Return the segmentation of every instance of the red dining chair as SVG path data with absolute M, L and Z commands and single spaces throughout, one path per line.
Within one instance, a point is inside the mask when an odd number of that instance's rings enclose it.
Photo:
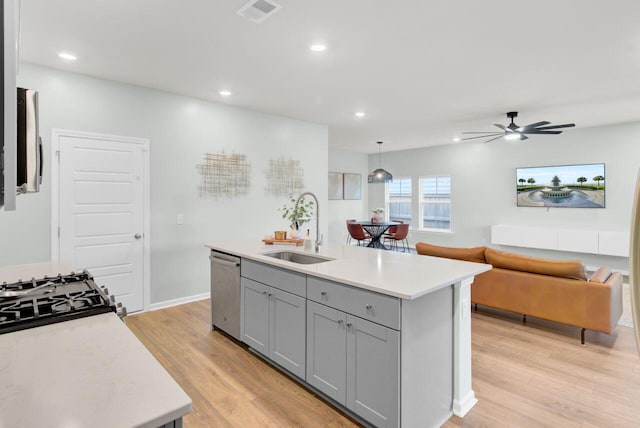
M 353 222 L 347 222 L 347 228 L 349 233 L 349 237 L 358 241 L 358 246 L 360 246 L 362 242 L 366 243 L 366 241 L 371 239 L 370 235 L 366 233 L 360 224 Z
M 357 221 L 356 219 L 346 219 L 346 224 L 353 223 Z M 351 236 L 348 232 L 347 237 L 346 244 L 349 245 L 351 240 Z
M 392 235 L 396 233 L 397 229 L 397 225 L 393 225 L 392 227 L 391 225 L 383 235 L 385 238 Z M 396 220 L 392 219 L 389 221 L 402 224 L 405 223 L 401 220 Z
M 402 242 L 403 251 L 409 251 L 408 235 L 409 229 L 409 223 L 402 223 L 396 226 L 396 232 L 388 235 L 384 237 L 385 241 L 392 241 L 391 245 L 394 250 L 398 250 L 398 241 Z

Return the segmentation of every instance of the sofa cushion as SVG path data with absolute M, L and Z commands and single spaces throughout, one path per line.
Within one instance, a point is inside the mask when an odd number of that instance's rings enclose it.
M 589 281 L 594 282 L 601 283 L 605 283 L 612 273 L 610 268 L 604 266 L 595 271 L 589 279 Z
M 480 263 L 485 263 L 485 251 L 486 247 L 460 248 L 437 246 L 421 242 L 416 244 L 416 249 L 418 254 L 438 257 L 447 258 Z
M 514 270 L 539 274 L 583 280 L 587 279 L 585 268 L 583 264 L 579 261 L 559 261 L 520 255 L 487 248 L 485 251 L 485 256 L 486 262 L 498 268 Z

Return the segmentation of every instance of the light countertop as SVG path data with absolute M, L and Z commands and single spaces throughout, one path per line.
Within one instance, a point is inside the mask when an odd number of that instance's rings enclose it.
M 0 428 L 11 427 L 90 427 L 94 428 L 131 427 L 157 427 L 181 417 L 191 411 L 191 400 L 187 395 L 115 313 L 105 313 L 0 335 L 0 378 L 3 384 L 0 388 Z M 0 283 L 71 273 L 70 265 L 64 263 L 46 262 L 0 268 Z
M 321 246 L 319 253 L 288 245 L 265 245 L 257 241 L 234 241 L 206 244 L 207 248 L 232 254 L 245 258 L 288 269 L 396 297 L 404 299 L 415 299 L 429 293 L 484 272 L 491 269 L 491 265 L 441 258 L 361 247 L 328 243 Z M 277 259 L 262 254 L 275 251 L 290 251 L 334 259 L 328 262 L 306 265 Z
M 2 384 L 0 391 L 0 427 L 90 427 L 94 428 L 131 427 L 157 427 L 181 417 L 191 411 L 191 400 L 172 378 L 119 318 L 115 313 L 107 313 L 0 335 L 0 377 Z
M 45 276 L 51 277 L 60 274 L 65 275 L 72 272 L 72 268 L 70 264 L 66 262 L 39 262 L 41 263 L 36 263 L 8 266 L 0 267 L 0 283 L 4 282 L 11 283 L 17 282 L 20 280 L 27 281 L 33 278 L 39 279 Z

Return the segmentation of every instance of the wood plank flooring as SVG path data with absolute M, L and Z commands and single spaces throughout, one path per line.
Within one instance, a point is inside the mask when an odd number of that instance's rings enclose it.
M 464 418 L 452 417 L 444 427 L 640 427 L 640 359 L 637 354 L 632 329 L 619 326 L 615 335 L 587 332 L 587 347 L 580 346 L 579 329 L 530 318 L 524 326 L 518 316 L 481 307 L 472 317 L 473 387 L 479 402 Z M 184 418 L 184 427 L 358 427 L 358 424 L 248 351 L 244 346 L 217 332 L 210 331 L 210 312 L 209 299 L 170 308 L 126 317 L 127 325 L 171 374 L 193 400 L 193 411 Z

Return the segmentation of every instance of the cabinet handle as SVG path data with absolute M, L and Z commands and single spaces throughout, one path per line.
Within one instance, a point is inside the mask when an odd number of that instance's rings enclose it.
M 263 295 L 267 295 L 267 291 L 263 291 Z
M 321 291 L 321 296 L 326 296 L 327 294 L 327 292 L 325 291 Z
M 347 328 L 348 327 L 351 327 L 352 325 L 352 323 L 346 323 Z
M 367 310 L 370 310 L 374 307 L 370 304 L 367 304 L 366 307 Z
M 268 297 L 272 297 L 273 295 L 274 294 L 270 293 L 269 292 Z
M 339 324 L 341 324 L 345 321 L 341 319 L 337 320 L 338 325 Z

